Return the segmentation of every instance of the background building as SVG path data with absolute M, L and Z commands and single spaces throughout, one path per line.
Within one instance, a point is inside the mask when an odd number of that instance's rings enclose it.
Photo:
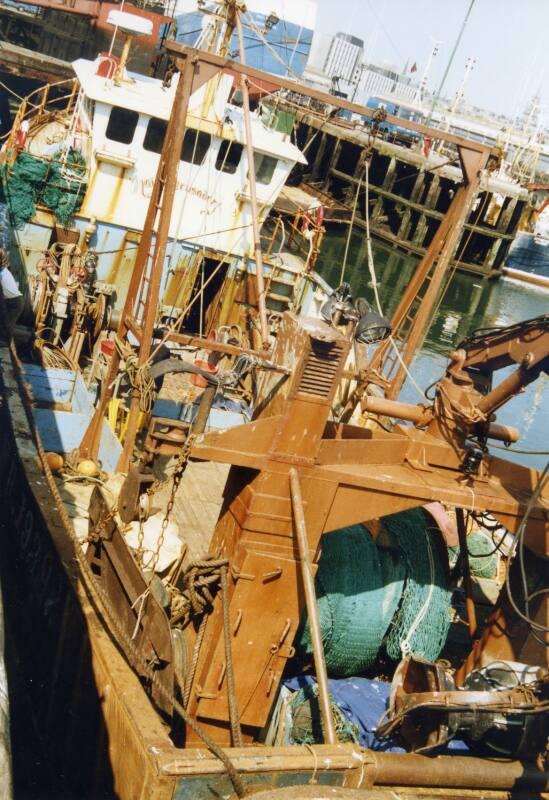
M 402 99 L 413 99 L 417 89 L 417 85 L 409 76 L 399 73 L 395 68 L 372 64 L 363 64 L 358 82 L 355 98 L 357 102 L 365 105 L 370 97 L 382 95 L 393 95 Z
M 349 34 L 341 33 L 337 33 L 332 39 L 331 45 L 327 55 L 324 71 L 330 78 L 336 78 L 349 85 L 356 84 L 360 76 L 360 66 L 362 62 L 364 51 L 364 44 L 362 40 Z
M 326 84 L 331 91 L 347 97 L 353 97 L 360 77 L 362 60 L 364 53 L 364 44 L 362 40 L 349 34 L 341 33 L 331 35 L 315 32 L 305 73 L 303 77 L 309 82 L 318 85 Z

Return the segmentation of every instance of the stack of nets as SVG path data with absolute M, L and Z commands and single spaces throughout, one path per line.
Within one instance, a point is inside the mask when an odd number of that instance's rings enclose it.
M 471 575 L 475 577 L 484 578 L 496 578 L 498 569 L 498 555 L 494 552 L 495 548 L 494 543 L 490 537 L 481 531 L 476 531 L 467 536 L 467 547 L 469 555 L 469 564 Z M 449 548 L 450 559 L 451 564 L 455 564 L 460 554 L 460 548 L 458 546 Z
M 39 158 L 25 152 L 19 154 L 13 166 L 7 175 L 5 193 L 14 227 L 20 228 L 33 217 L 37 204 L 44 205 L 55 213 L 57 221 L 63 225 L 67 225 L 75 212 L 80 208 L 86 189 L 84 180 L 86 173 L 86 164 L 81 152 L 69 147 L 68 151 L 60 150 L 53 155 L 51 161 Z
M 447 553 L 444 544 L 428 530 L 428 524 L 421 510 L 415 509 L 383 518 L 384 536 L 376 542 L 364 525 L 355 525 L 326 534 L 322 541 L 322 553 L 316 578 L 316 585 L 322 636 L 328 673 L 335 678 L 361 674 L 374 664 L 383 646 L 391 659 L 399 661 L 403 654 L 410 653 L 434 661 L 439 656 L 447 636 L 451 620 Z M 297 649 L 302 658 L 313 654 L 308 622 L 304 621 L 297 639 Z
M 343 677 L 359 674 L 374 663 L 384 637 L 399 603 L 404 581 L 405 567 L 394 555 L 378 548 L 368 530 L 359 524 L 328 533 L 322 539 L 322 553 L 316 578 L 316 588 L 326 663 L 329 674 L 335 677 Z M 309 625 L 305 623 L 299 642 L 299 648 L 308 654 L 312 653 Z

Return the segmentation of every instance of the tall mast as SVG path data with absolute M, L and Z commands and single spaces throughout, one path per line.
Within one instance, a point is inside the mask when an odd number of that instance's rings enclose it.
M 455 56 L 476 0 L 470 0 L 469 6 L 457 37 L 450 55 L 449 59 L 435 95 L 433 99 L 427 122 L 427 124 L 430 124 L 433 114 L 438 103 Z
M 425 67 L 419 84 L 414 96 L 414 102 L 421 104 L 423 102 L 426 91 L 427 84 L 433 60 L 437 55 L 441 41 L 433 41 L 433 47 L 430 53 Z

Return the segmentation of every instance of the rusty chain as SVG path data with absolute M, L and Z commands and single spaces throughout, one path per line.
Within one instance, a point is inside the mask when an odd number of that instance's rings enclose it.
M 160 534 L 157 541 L 156 549 L 153 555 L 149 585 L 153 578 L 159 560 L 162 547 L 164 543 L 165 535 L 166 531 L 175 502 L 175 498 L 182 478 L 185 471 L 192 448 L 196 439 L 196 435 L 190 433 L 184 443 L 180 455 L 179 455 L 171 478 L 172 484 L 169 498 L 161 525 Z M 152 487 L 151 486 L 146 494 L 153 495 Z

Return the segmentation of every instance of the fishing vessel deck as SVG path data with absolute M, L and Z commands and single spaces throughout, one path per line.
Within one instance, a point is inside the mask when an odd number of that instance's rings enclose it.
M 519 789 L 542 796 L 549 786 L 543 748 L 546 734 L 549 601 L 546 583 L 549 493 L 546 474 L 495 457 L 490 441 L 517 442 L 519 431 L 493 422 L 495 410 L 549 368 L 549 320 L 546 315 L 506 328 L 478 332 L 452 353 L 431 403 L 403 404 L 398 396 L 447 276 L 448 264 L 479 182 L 493 155 L 490 148 L 439 132 L 458 148 L 462 179 L 448 212 L 390 322 L 346 284 L 332 289 L 313 273 L 324 227 L 317 215 L 291 217 L 292 236 L 302 235 L 303 259 L 290 250 L 283 219 L 264 223 L 260 170 L 255 169 L 252 116 L 246 77 L 258 77 L 244 63 L 169 44 L 179 76 L 127 283 L 117 280 L 121 298 L 100 300 L 89 239 L 77 225 L 77 240 L 43 248 L 34 266 L 44 281 L 34 309 L 38 364 L 15 346 L 5 301 L 1 310 L 7 344 L 0 346 L 1 416 L 8 437 L 0 453 L 0 496 L 10 532 L 0 549 L 4 590 L 21 617 L 12 617 L 14 641 L 58 794 L 164 800 L 232 796 L 365 798 L 455 796 L 507 800 Z M 228 125 L 216 110 L 215 88 L 226 96 L 228 85 L 210 66 L 241 76 L 243 145 L 236 181 L 249 199 L 248 243 L 209 295 L 205 287 L 225 261 L 188 263 L 181 271 L 188 291 L 176 314 L 165 314 L 167 254 L 191 191 L 180 187 L 181 155 L 196 107 L 202 106 L 200 125 Z M 373 742 L 333 705 L 339 679 L 358 684 L 373 697 L 385 687 L 387 705 Z M 493 578 L 495 605 L 481 616 L 475 602 L 470 552 L 474 524 L 498 553 Z M 465 627 L 451 610 L 454 591 L 463 604 L 467 636 L 453 651 L 450 669 L 439 662 L 452 625 Z M 92 169 L 129 169 L 128 142 L 120 141 Z M 16 165 L 24 109 L 3 162 Z M 263 133 L 287 152 L 294 163 L 301 157 L 278 130 Z M 226 24 L 242 35 L 239 7 L 228 3 Z M 459 566 L 450 571 L 448 544 L 460 546 Z M 95 146 L 102 142 L 103 115 L 95 108 Z M 409 752 L 380 752 L 394 736 Z M 446 750 L 462 734 L 466 756 Z M 305 708 L 306 689 L 291 678 L 316 686 Z M 511 367 L 511 373 L 497 383 L 498 371 Z M 261 233 L 267 240 L 265 274 Z M 476 708 L 487 722 L 479 731 Z M 492 668 L 504 660 L 503 677 Z M 512 600 L 526 605 L 517 615 Z

